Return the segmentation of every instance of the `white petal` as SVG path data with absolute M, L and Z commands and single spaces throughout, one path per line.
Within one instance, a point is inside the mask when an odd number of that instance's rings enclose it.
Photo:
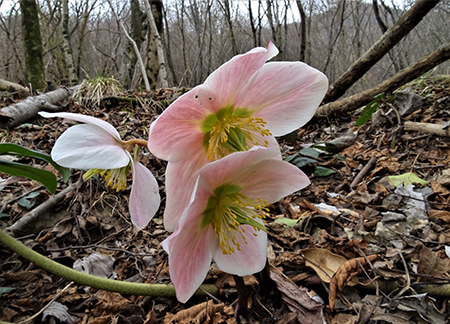
M 39 112 L 39 115 L 46 118 L 57 117 L 63 118 L 84 123 L 94 125 L 99 127 L 103 129 L 110 134 L 110 135 L 120 141 L 120 135 L 117 131 L 112 125 L 107 122 L 102 120 L 95 117 L 80 114 L 64 112 L 53 113 L 43 112 Z
M 133 182 L 130 197 L 130 203 L 129 207 L 131 219 L 134 225 L 140 228 L 145 228 L 156 213 L 159 207 L 160 203 L 159 186 L 153 174 L 144 166 L 140 163 L 135 161 L 132 159 Z
M 267 256 L 267 233 L 260 231 L 255 231 L 250 225 L 244 225 L 240 228 L 245 230 L 244 234 L 245 240 L 239 232 L 235 237 L 241 248 L 241 252 L 235 249 L 235 252 L 229 255 L 224 255 L 221 249 L 219 248 L 213 258 L 217 265 L 222 271 L 239 276 L 246 276 L 260 271 L 265 267 Z
M 126 166 L 130 161 L 130 157 L 127 151 L 122 148 L 119 142 L 108 132 L 98 126 L 87 124 L 79 124 L 71 127 L 64 132 L 57 140 L 51 152 L 52 159 L 59 164 L 65 167 L 81 169 L 113 169 Z

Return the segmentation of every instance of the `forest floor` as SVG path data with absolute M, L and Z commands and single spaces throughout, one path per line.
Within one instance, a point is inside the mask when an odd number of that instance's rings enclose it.
M 302 168 L 312 181 L 310 186 L 271 205 L 266 216 L 269 237 L 268 256 L 273 287 L 261 287 L 258 274 L 244 278 L 249 294 L 248 315 L 239 319 L 241 323 L 338 323 L 448 323 L 450 314 L 450 139 L 428 133 L 404 130 L 406 121 L 443 124 L 450 119 L 450 75 L 418 79 L 392 99 L 382 100 L 371 120 L 359 127 L 354 125 L 361 111 L 327 119 L 314 119 L 299 131 L 296 139 L 279 139 L 284 159 Z M 151 170 L 159 182 L 162 201 L 160 210 L 145 230 L 136 230 L 131 224 L 128 210 L 129 188 L 118 193 L 106 187 L 105 181 L 92 178 L 86 182 L 82 181 L 82 171 L 73 170 L 69 183 L 59 181 L 57 193 L 75 183 L 54 207 L 41 213 L 38 220 L 14 235 L 17 239 L 45 256 L 70 267 L 81 259 L 86 268 L 98 268 L 106 274 L 115 273 L 116 280 L 169 284 L 168 258 L 160 244 L 168 235 L 163 226 L 165 161 L 158 160 L 144 149 L 139 160 Z M 0 245 L 0 321 L 22 323 L 35 314 L 40 314 L 29 322 L 39 323 L 235 323 L 234 310 L 237 294 L 232 276 L 223 273 L 213 265 L 204 283 L 215 284 L 219 289 L 217 296 L 195 296 L 183 305 L 174 297 L 157 297 L 122 295 L 72 284 L 35 266 Z M 103 100 L 94 109 L 70 101 L 64 110 L 93 116 L 106 120 L 117 128 L 123 139 L 147 138 L 150 123 L 178 93 L 170 88 L 152 93 L 122 94 L 137 99 L 129 101 L 111 97 Z M 52 197 L 38 182 L 0 173 L 0 226 L 4 230 Z M 50 119 L 38 118 L 19 127 L 0 133 L 0 142 L 14 143 L 49 154 L 56 139 L 71 123 L 58 118 Z M 53 170 L 38 160 L 16 157 L 16 161 Z M 366 164 L 368 172 L 355 180 Z M 52 306 L 38 313 L 52 301 Z

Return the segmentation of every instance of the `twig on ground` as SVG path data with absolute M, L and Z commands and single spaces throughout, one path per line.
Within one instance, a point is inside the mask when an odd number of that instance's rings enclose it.
M 75 189 L 77 185 L 76 183 L 70 185 L 65 189 L 56 195 L 51 197 L 34 209 L 25 215 L 11 226 L 6 229 L 14 233 L 12 234 L 23 232 L 25 229 L 27 227 L 38 219 L 43 213 L 47 212 L 65 198 L 66 194 Z
M 358 184 L 362 179 L 369 171 L 375 164 L 377 159 L 374 157 L 372 157 L 369 161 L 358 174 L 354 179 L 350 185 L 350 188 L 353 188 L 357 186 Z
M 29 318 L 26 319 L 20 322 L 19 324 L 23 324 L 27 323 L 31 321 L 37 317 L 42 313 L 57 299 L 75 282 L 72 281 L 67 285 L 59 292 L 57 294 L 53 299 L 38 312 Z

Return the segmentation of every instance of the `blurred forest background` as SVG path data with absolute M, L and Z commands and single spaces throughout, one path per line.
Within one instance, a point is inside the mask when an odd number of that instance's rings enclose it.
M 330 78 L 330 84 L 345 72 L 391 26 L 413 5 L 415 1 L 306 0 L 151 0 L 152 13 L 161 41 L 168 82 L 163 84 L 158 76 L 159 64 L 156 38 L 148 18 L 145 1 L 135 0 L 122 1 L 112 0 L 24 0 L 10 1 L 0 0 L 0 78 L 24 84 L 29 82 L 29 68 L 26 63 L 24 37 L 25 27 L 31 22 L 24 15 L 23 8 L 37 8 L 39 26 L 32 27 L 33 32 L 40 31 L 44 71 L 34 87 L 41 89 L 47 84 L 76 84 L 84 79 L 98 76 L 113 77 L 122 83 L 126 89 L 140 89 L 144 87 L 133 41 L 139 49 L 145 65 L 151 88 L 168 87 L 192 87 L 202 82 L 214 70 L 234 55 L 245 52 L 256 46 L 264 46 L 271 39 L 281 51 L 276 60 L 301 60 L 324 72 Z M 450 0 L 441 1 L 421 22 L 351 88 L 348 94 L 355 93 L 378 84 L 442 45 L 450 42 Z M 447 61 L 433 70 L 437 73 L 448 74 L 450 65 Z

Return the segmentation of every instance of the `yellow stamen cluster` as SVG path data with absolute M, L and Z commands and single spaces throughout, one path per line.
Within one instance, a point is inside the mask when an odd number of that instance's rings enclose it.
M 219 238 L 219 246 L 224 255 L 228 255 L 241 250 L 241 246 L 236 237 L 240 235 L 245 243 L 248 244 L 245 231 L 242 225 L 249 225 L 253 227 L 255 231 L 265 230 L 263 209 L 267 211 L 267 202 L 260 199 L 256 200 L 251 199 L 234 189 L 238 187 L 225 185 L 215 190 L 215 196 L 210 198 L 208 202 L 208 206 L 204 212 L 204 225 L 210 224 Z M 256 233 L 251 233 L 256 236 Z
M 105 176 L 105 180 L 107 181 L 107 185 L 112 187 L 117 192 L 126 188 L 127 182 L 127 177 L 129 166 L 126 166 L 121 168 L 115 169 L 109 169 L 105 170 L 99 169 L 91 169 L 83 175 L 84 180 L 86 180 L 97 174 L 100 174 L 100 176 Z
M 272 135 L 270 131 L 266 127 L 265 129 L 267 123 L 261 118 L 235 116 L 231 116 L 222 118 L 216 122 L 209 133 L 208 150 L 208 159 L 213 161 L 221 158 L 233 152 L 240 151 L 245 151 L 254 146 L 268 146 L 268 141 L 262 139 L 260 135 L 263 137 Z

